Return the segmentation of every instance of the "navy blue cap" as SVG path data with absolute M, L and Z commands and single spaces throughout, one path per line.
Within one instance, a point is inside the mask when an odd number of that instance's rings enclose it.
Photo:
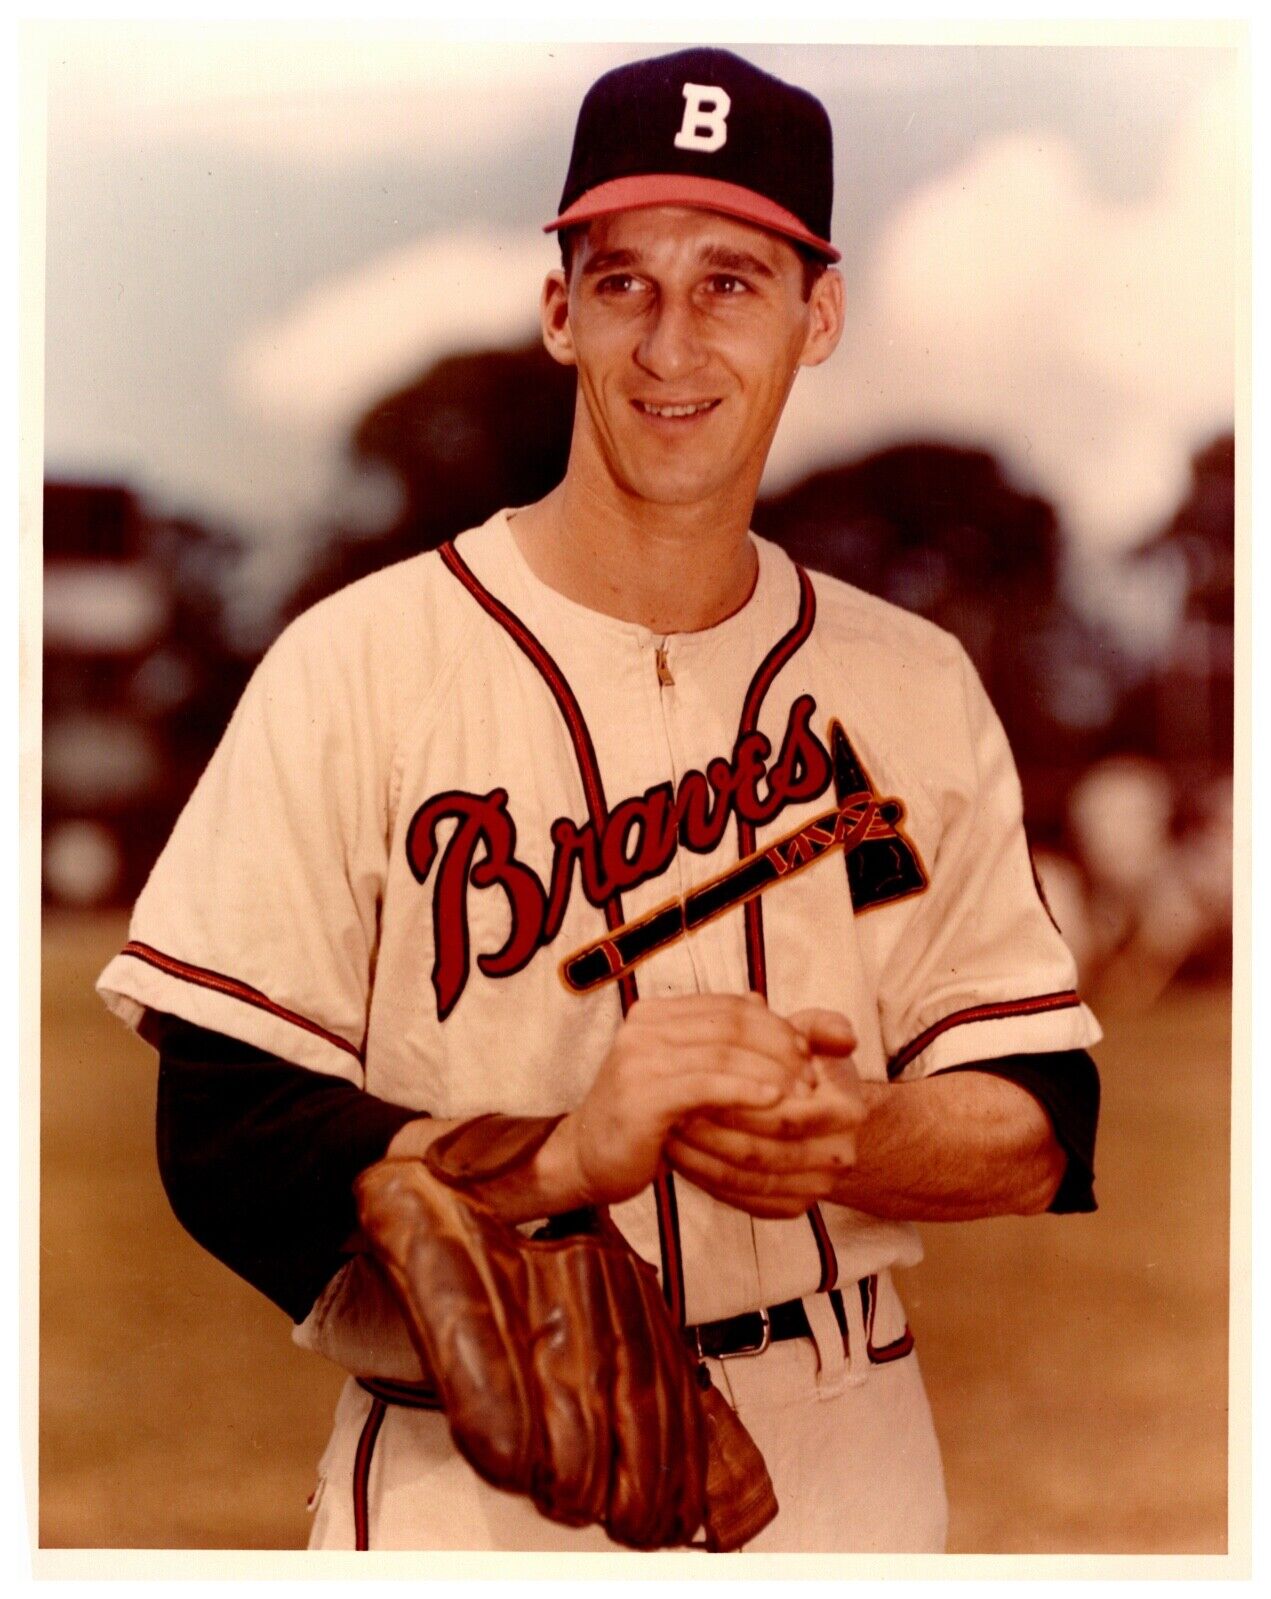
M 618 67 L 597 79 L 582 103 L 558 216 L 544 227 L 547 232 L 630 209 L 663 205 L 691 206 L 724 213 L 795 240 L 832 262 L 841 256 L 829 241 L 833 192 L 832 133 L 826 109 L 813 95 L 761 70 L 728 50 L 695 48 Z

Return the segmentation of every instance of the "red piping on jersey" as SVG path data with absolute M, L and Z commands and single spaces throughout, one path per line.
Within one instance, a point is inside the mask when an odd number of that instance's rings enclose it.
M 1081 1002 L 1077 992 L 1068 990 L 1016 1000 L 991 1003 L 970 1007 L 954 1012 L 930 1026 L 904 1047 L 889 1061 L 887 1069 L 889 1079 L 894 1079 L 941 1034 L 957 1026 L 1008 1017 L 1055 1011 L 1079 1006 Z
M 453 543 L 447 542 L 438 551 L 444 564 L 481 607 L 500 624 L 536 668 L 555 699 L 570 736 L 583 787 L 590 821 L 599 836 L 607 819 L 608 808 L 595 747 L 577 698 L 558 664 L 528 627 L 484 586 L 459 555 Z M 662 1282 L 664 1295 L 677 1325 L 685 1324 L 685 1293 L 673 1175 L 660 1167 L 653 1184 L 662 1257 Z M 629 970 L 617 980 L 623 1018 L 639 996 L 635 974 Z M 607 928 L 613 931 L 625 924 L 620 895 L 615 893 L 604 905 Z
M 756 729 L 765 697 L 777 675 L 809 637 L 815 620 L 816 609 L 815 594 L 806 571 L 800 566 L 796 566 L 800 589 L 799 611 L 795 624 L 770 650 L 754 674 L 745 698 L 737 735 L 738 739 Z M 750 988 L 767 996 L 766 972 L 760 895 L 746 902 L 744 911 Z M 740 859 L 756 852 L 755 828 L 739 815 L 737 820 Z
M 805 570 L 796 564 L 800 593 L 798 614 L 794 625 L 770 650 L 754 674 L 745 697 L 737 735 L 738 740 L 756 729 L 766 695 L 775 679 L 811 635 L 816 615 L 815 591 Z M 758 894 L 746 902 L 743 911 L 749 987 L 767 998 L 766 959 L 761 898 Z M 818 1204 L 806 1212 L 816 1244 L 821 1265 L 818 1293 L 832 1289 L 837 1281 L 838 1264 L 830 1235 Z M 739 858 L 743 860 L 755 852 L 757 845 L 754 825 L 737 816 Z
M 824 1292 L 834 1287 L 838 1278 L 838 1265 L 833 1243 L 819 1205 L 815 1202 L 807 1214 L 816 1242 L 821 1265 L 821 1276 L 817 1292 Z
M 607 817 L 607 806 L 594 745 L 580 706 L 561 669 L 533 633 L 475 577 L 452 543 L 446 542 L 439 550 L 442 561 L 478 602 L 510 635 L 535 666 L 550 688 L 568 727 L 574 746 L 590 818 L 599 827 Z
M 915 1345 L 914 1335 L 907 1324 L 902 1335 L 887 1345 L 879 1347 L 869 1343 L 867 1347 L 867 1353 L 871 1364 L 885 1364 L 903 1358 L 911 1353 Z
M 369 1480 L 373 1451 L 388 1408 L 385 1401 L 376 1395 L 373 1399 L 360 1436 L 355 1456 L 352 1482 L 355 1550 L 369 1551 Z
M 863 1316 L 866 1330 L 866 1353 L 871 1364 L 885 1364 L 903 1358 L 913 1351 L 915 1344 L 914 1336 L 907 1322 L 901 1335 L 886 1345 L 875 1346 L 873 1339 L 878 1293 L 878 1275 L 874 1274 L 860 1281 Z
M 316 1036 L 349 1054 L 361 1064 L 362 1056 L 360 1049 L 314 1022 L 274 1002 L 259 990 L 213 970 L 182 961 L 140 941 L 129 941 L 120 953 L 140 960 L 174 977 L 227 995 L 266 1012 Z

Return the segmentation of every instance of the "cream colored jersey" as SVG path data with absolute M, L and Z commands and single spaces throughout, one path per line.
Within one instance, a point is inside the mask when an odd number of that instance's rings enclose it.
M 806 573 L 760 538 L 757 585 L 744 608 L 705 632 L 667 636 L 581 608 L 533 577 L 502 513 L 448 545 L 353 584 L 294 622 L 263 660 L 137 903 L 128 943 L 99 980 L 107 1004 L 133 1026 L 148 1008 L 173 1014 L 437 1117 L 564 1112 L 582 1100 L 625 1012 L 639 995 L 761 991 L 778 1014 L 818 1005 L 846 1012 L 859 1034 L 855 1065 L 866 1080 L 911 1080 L 970 1060 L 1090 1046 L 1099 1028 L 1076 994 L 1074 965 L 1036 890 L 1022 823 L 1019 785 L 1003 731 L 960 644 L 930 624 L 828 577 Z M 921 1250 L 913 1228 L 824 1203 L 796 1221 L 755 1220 L 668 1174 L 613 1214 L 632 1244 L 658 1267 L 671 1309 L 688 1323 L 716 1319 L 916 1262 Z

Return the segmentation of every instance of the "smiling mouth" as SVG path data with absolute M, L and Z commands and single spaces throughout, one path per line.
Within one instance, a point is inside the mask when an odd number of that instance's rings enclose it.
M 633 404 L 642 414 L 659 419 L 681 420 L 701 415 L 713 410 L 720 402 L 717 398 L 702 401 L 661 405 L 634 399 Z

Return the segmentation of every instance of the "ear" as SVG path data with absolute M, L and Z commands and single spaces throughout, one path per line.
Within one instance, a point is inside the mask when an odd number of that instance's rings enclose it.
M 569 314 L 569 288 L 564 271 L 560 268 L 551 270 L 544 282 L 540 300 L 540 316 L 543 344 L 549 354 L 562 365 L 571 366 L 576 364 Z
M 819 277 L 813 286 L 809 299 L 807 336 L 799 360 L 800 366 L 813 366 L 821 364 L 833 353 L 842 334 L 845 318 L 845 285 L 841 274 L 836 268 L 827 268 Z

